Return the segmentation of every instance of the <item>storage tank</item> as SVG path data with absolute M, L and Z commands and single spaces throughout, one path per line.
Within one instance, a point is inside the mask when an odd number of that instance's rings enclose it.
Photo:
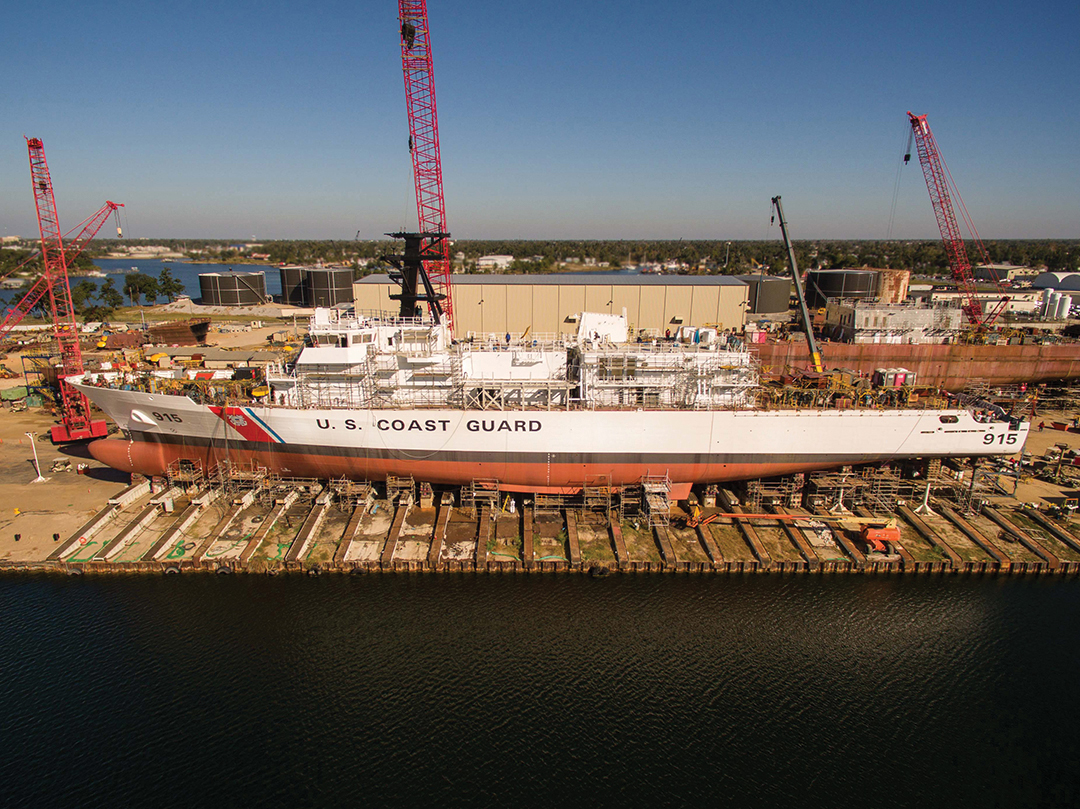
M 351 268 L 341 268 L 325 269 L 311 268 L 307 271 L 306 287 L 308 291 L 308 305 L 320 307 L 330 307 L 342 303 L 349 303 L 354 300 L 353 289 L 353 272 Z
M 1058 292 L 1054 292 L 1049 295 L 1045 312 L 1044 319 L 1051 320 L 1056 317 L 1057 307 L 1061 296 Z
M 812 270 L 807 273 L 806 288 L 807 305 L 811 308 L 823 308 L 829 298 L 844 298 L 871 299 L 877 296 L 880 275 L 874 270 Z
M 747 297 L 748 304 L 747 313 L 752 314 L 760 314 L 786 312 L 789 308 L 789 301 L 792 289 L 791 282 L 789 278 L 752 274 L 736 276 L 738 280 L 743 281 L 749 287 Z
M 1043 290 L 1040 303 L 1039 312 L 1043 319 L 1048 319 L 1049 317 L 1050 298 L 1056 291 L 1052 288 L 1047 288 Z
M 216 305 L 233 306 L 262 304 L 269 300 L 266 290 L 265 274 L 261 272 L 246 272 L 226 271 L 228 272 L 204 273 L 199 275 L 202 305 Z
M 310 306 L 310 301 L 307 294 L 307 269 L 300 267 L 283 267 L 279 269 L 282 292 L 282 304 L 296 306 Z
M 1055 314 L 1055 319 L 1067 319 L 1072 300 L 1071 296 L 1060 293 Z

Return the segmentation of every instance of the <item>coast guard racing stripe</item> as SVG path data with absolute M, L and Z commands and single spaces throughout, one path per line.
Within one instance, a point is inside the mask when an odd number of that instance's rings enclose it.
M 209 406 L 210 411 L 219 417 L 243 437 L 247 441 L 271 443 L 283 443 L 282 439 L 264 422 L 256 416 L 250 408 Z

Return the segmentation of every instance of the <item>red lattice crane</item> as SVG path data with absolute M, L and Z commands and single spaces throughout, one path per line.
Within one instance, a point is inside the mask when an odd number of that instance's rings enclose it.
M 917 116 L 908 111 L 911 133 L 916 144 L 921 165 L 954 280 L 963 297 L 962 309 L 972 324 L 978 326 L 990 326 L 1008 303 L 1008 297 L 1003 297 L 990 312 L 985 312 L 978 298 L 971 264 L 955 213 L 951 197 L 954 193 L 972 238 L 980 250 L 984 262 L 988 266 L 991 262 L 941 156 L 925 115 Z M 905 158 L 905 164 L 910 158 L 910 145 Z
M 399 15 L 402 59 L 410 135 L 409 143 L 414 172 L 419 230 L 423 238 L 422 251 L 424 269 L 438 295 L 442 297 L 441 313 L 452 326 L 451 270 L 449 234 L 446 230 L 446 223 L 431 45 L 426 0 L 399 0 Z M 440 306 L 438 300 L 429 302 L 433 318 L 440 320 Z
M 66 377 L 83 373 L 83 367 L 78 330 L 67 271 L 67 259 L 59 224 L 52 184 L 41 139 L 27 138 L 32 183 L 41 239 L 41 257 L 44 269 L 37 300 L 47 296 L 61 362 L 59 376 L 61 424 L 54 426 L 51 432 L 52 440 L 57 443 L 104 436 L 108 433 L 105 420 L 92 420 L 89 403 L 85 396 L 63 381 Z M 104 222 L 120 206 L 107 202 L 104 208 L 90 220 L 76 239 L 79 252 Z M 12 314 L 19 312 L 18 321 L 29 311 L 33 304 L 23 310 L 21 303 Z M 10 314 L 4 324 L 10 332 Z M 39 288 L 37 283 L 31 293 Z

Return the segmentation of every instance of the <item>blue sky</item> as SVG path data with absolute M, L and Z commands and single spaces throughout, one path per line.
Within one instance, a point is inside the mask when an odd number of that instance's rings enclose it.
M 1080 3 L 1072 2 L 757 2 L 753 3 L 550 0 L 546 3 L 429 0 L 449 229 L 459 238 L 770 238 L 769 197 L 781 193 L 795 238 L 886 238 L 908 110 L 926 115 L 979 232 L 985 239 L 1080 236 Z M 6 6 L 0 53 L 0 235 L 36 233 L 24 135 L 42 137 L 54 179 L 62 226 L 70 228 L 109 199 L 125 203 L 126 235 L 136 237 L 309 238 L 362 239 L 416 224 L 395 1 L 289 2 L 46 2 Z M 902 169 L 892 237 L 935 238 L 938 234 L 919 167 Z

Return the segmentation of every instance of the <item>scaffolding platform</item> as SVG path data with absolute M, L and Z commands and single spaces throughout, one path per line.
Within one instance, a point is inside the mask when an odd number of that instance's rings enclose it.
M 468 485 L 461 488 L 461 507 L 476 513 L 478 506 L 481 508 L 486 506 L 494 510 L 498 508 L 500 498 L 499 483 L 497 479 L 475 479 Z
M 754 511 L 761 511 L 764 505 L 782 506 L 788 508 L 799 507 L 802 503 L 806 475 L 802 472 L 792 475 L 746 481 L 743 501 Z M 712 496 L 713 505 L 717 501 L 715 492 Z
M 642 479 L 642 488 L 644 495 L 645 513 L 650 527 L 667 527 L 670 523 L 670 481 L 667 475 L 662 476 L 647 476 Z
M 387 501 L 392 504 L 396 504 L 400 500 L 407 495 L 410 503 L 415 500 L 415 490 L 416 486 L 415 481 L 411 476 L 405 477 L 401 477 L 387 476 L 386 481 Z

